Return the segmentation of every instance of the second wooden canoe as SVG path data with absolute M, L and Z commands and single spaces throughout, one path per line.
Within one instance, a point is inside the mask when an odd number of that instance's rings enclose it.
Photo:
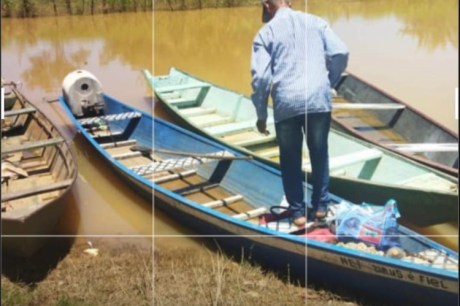
M 338 95 L 334 97 L 335 107 L 333 114 L 333 121 L 335 126 L 355 136 L 372 143 L 452 175 L 458 176 L 458 134 L 454 132 L 405 103 L 352 74 L 348 73 L 343 75 L 335 88 Z
M 457 179 L 451 176 L 379 147 L 357 139 L 331 128 L 329 139 L 329 148 L 331 179 L 330 191 L 356 202 L 372 202 L 377 198 L 395 198 L 398 202 L 402 214 L 407 221 L 417 225 L 423 226 L 446 222 L 457 222 L 458 196 Z M 271 136 L 260 135 L 255 128 L 256 114 L 250 98 L 238 93 L 199 79 L 172 67 L 168 75 L 155 77 L 144 69 L 144 75 L 159 99 L 165 106 L 167 111 L 184 126 L 243 152 L 251 154 L 256 158 L 272 165 L 279 166 L 279 155 L 273 119 L 273 110 L 269 108 L 269 118 L 267 126 Z M 308 149 L 304 143 L 303 167 L 306 172 L 310 170 Z

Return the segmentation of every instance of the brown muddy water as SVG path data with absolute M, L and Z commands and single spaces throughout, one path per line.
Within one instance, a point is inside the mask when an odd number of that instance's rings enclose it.
M 159 11 L 154 13 L 128 13 L 96 16 L 50 17 L 34 19 L 2 19 L 2 77 L 22 83 L 24 94 L 48 114 L 69 139 L 74 138 L 73 142 L 79 165 L 79 177 L 69 198 L 69 205 L 57 234 L 100 235 L 144 235 L 147 242 L 150 236 L 194 234 L 184 226 L 173 222 L 159 211 L 152 209 L 152 201 L 142 199 L 120 180 L 75 131 L 58 103 L 45 103 L 42 97 L 55 98 L 60 94 L 62 80 L 68 72 L 81 68 L 91 71 L 101 82 L 106 93 L 143 110 L 165 117 L 163 110 L 152 102 L 151 94 L 140 71 L 148 67 L 155 75 L 166 74 L 170 67 L 176 67 L 206 80 L 250 95 L 250 53 L 252 39 L 261 26 L 259 6 L 174 12 Z M 454 118 L 454 89 L 457 85 L 458 25 L 457 2 L 449 0 L 431 1 L 427 0 L 337 1 L 308 1 L 308 11 L 324 17 L 347 44 L 351 52 L 349 70 L 428 114 L 456 131 L 457 122 Z M 455 235 L 437 238 L 442 242 L 457 249 L 458 232 L 455 225 L 443 224 L 424 230 L 433 235 Z M 193 239 L 160 239 L 174 245 L 194 245 Z M 299 1 L 294 3 L 297 9 L 305 9 L 304 3 Z

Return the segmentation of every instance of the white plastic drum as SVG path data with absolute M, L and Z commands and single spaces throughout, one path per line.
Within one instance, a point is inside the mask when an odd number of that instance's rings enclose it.
M 74 115 L 78 117 L 82 116 L 89 112 L 93 112 L 98 113 L 102 111 L 104 107 L 104 102 L 102 94 L 102 87 L 100 83 L 96 78 L 96 77 L 89 72 L 84 70 L 77 70 L 68 74 L 63 80 L 62 87 L 64 99 Z

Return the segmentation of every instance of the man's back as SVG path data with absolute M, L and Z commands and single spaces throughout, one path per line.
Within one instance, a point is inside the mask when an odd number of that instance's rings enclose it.
M 339 54 L 348 54 L 347 49 L 343 44 L 332 32 L 324 20 L 313 15 L 291 10 L 290 8 L 280 8 L 273 19 L 261 29 L 254 40 L 253 66 L 253 88 L 258 75 L 265 79 L 270 79 L 272 86 L 271 91 L 274 104 L 275 120 L 278 121 L 309 112 L 325 112 L 331 110 L 330 95 L 330 78 L 327 66 L 327 58 Z M 267 52 L 268 67 L 265 71 L 260 69 L 263 65 L 258 60 L 258 53 Z M 265 57 L 262 55 L 262 63 Z

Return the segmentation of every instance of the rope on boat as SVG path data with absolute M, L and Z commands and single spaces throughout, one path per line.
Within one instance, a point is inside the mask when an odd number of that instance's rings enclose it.
M 219 152 L 212 153 L 205 155 L 208 157 L 194 157 L 190 156 L 186 158 L 180 159 L 170 159 L 161 161 L 157 161 L 150 163 L 146 165 L 138 166 L 131 167 L 130 169 L 137 174 L 143 176 L 158 172 L 161 172 L 173 169 L 182 168 L 186 168 L 194 165 L 201 164 L 217 159 L 224 157 L 226 151 L 217 151 Z
M 79 120 L 80 124 L 85 125 L 89 125 L 97 122 L 101 120 L 108 122 L 115 121 L 125 120 L 130 119 L 141 117 L 143 115 L 139 112 L 124 112 L 126 113 L 113 114 L 104 116 L 100 116 L 88 118 L 81 119 Z

